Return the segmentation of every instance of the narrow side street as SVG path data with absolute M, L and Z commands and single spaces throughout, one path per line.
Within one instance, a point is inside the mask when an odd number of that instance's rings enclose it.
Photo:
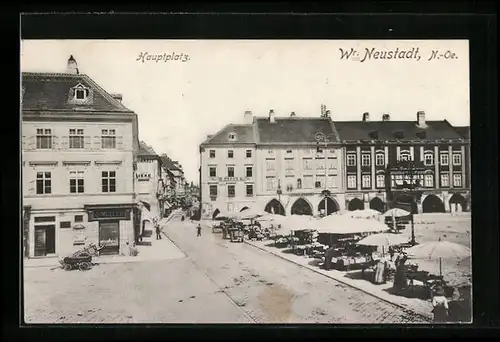
M 246 244 L 229 242 L 221 239 L 220 235 L 214 234 L 207 228 L 203 229 L 202 237 L 196 237 L 196 224 L 189 222 L 181 222 L 177 216 L 164 229 L 164 233 L 183 251 L 199 270 L 204 273 L 256 322 L 261 323 L 426 323 L 425 319 L 391 304 L 334 280 L 262 251 Z

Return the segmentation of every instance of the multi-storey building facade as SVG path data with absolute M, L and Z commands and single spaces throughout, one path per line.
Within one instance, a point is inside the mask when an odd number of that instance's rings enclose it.
M 164 192 L 164 182 L 162 176 L 162 166 L 160 158 L 153 149 L 144 142 L 142 140 L 139 144 L 139 151 L 137 155 L 136 186 L 136 191 L 137 195 L 136 200 L 144 202 L 149 208 L 151 215 L 158 216 L 163 212 L 163 201 L 160 200 Z
M 127 242 L 133 240 L 132 210 L 134 202 L 134 164 L 137 136 L 137 115 L 122 105 L 120 96 L 109 94 L 89 77 L 78 73 L 75 60 L 70 56 L 67 73 L 22 73 L 22 177 L 25 233 L 25 255 L 31 257 L 66 255 L 90 242 L 107 244 L 104 253 L 117 254 L 123 252 Z
M 364 113 L 362 121 L 335 121 L 334 123 L 345 150 L 346 208 L 350 210 L 369 208 L 384 211 L 388 202 L 407 202 L 413 204 L 413 213 L 468 211 L 468 199 L 470 188 L 470 169 L 466 166 L 469 161 L 467 152 L 470 141 L 457 133 L 456 129 L 447 121 L 426 121 L 424 112 L 418 112 L 416 121 L 391 121 L 389 114 L 384 114 L 381 121 L 371 121 L 368 113 Z M 413 168 L 418 168 L 418 174 L 404 168 L 404 164 L 397 161 L 410 161 Z M 399 164 L 403 166 L 390 171 L 390 176 L 386 177 L 392 167 Z M 393 198 L 387 198 L 387 189 L 393 194 Z
M 272 110 L 267 117 L 253 117 L 251 112 L 245 112 L 245 124 L 238 125 L 230 124 L 214 135 L 208 137 L 200 146 L 201 203 L 203 217 L 212 217 L 220 211 L 239 211 L 249 207 L 285 215 L 296 214 L 316 215 L 326 211 L 330 213 L 344 208 L 344 185 L 342 173 L 343 154 L 335 129 L 330 118 L 310 118 L 296 117 L 294 113 L 287 117 L 276 117 Z M 318 147 L 318 134 L 327 139 Z

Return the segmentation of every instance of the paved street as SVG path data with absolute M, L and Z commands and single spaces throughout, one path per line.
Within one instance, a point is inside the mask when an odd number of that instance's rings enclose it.
M 234 300 L 255 322 L 264 323 L 423 323 L 422 319 L 404 311 L 400 308 L 329 278 L 267 253 L 246 244 L 229 242 L 220 238 L 220 234 L 212 234 L 210 229 L 205 229 L 201 237 L 197 239 L 195 226 L 188 222 L 182 223 L 174 219 L 171 224 L 164 228 L 164 232 L 184 251 L 195 264 Z
M 87 272 L 54 270 L 47 268 L 25 268 L 25 315 L 27 323 L 240 323 L 246 322 L 269 323 L 397 323 L 422 322 L 419 318 L 395 306 L 333 280 L 245 244 L 226 241 L 204 228 L 201 237 L 197 238 L 195 224 L 174 218 L 163 230 L 187 256 L 179 259 L 100 265 Z

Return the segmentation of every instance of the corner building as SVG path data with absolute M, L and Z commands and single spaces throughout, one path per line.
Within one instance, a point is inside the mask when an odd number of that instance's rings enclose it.
M 22 73 L 22 175 L 24 218 L 24 255 L 30 257 L 67 256 L 91 242 L 107 244 L 102 254 L 117 254 L 126 253 L 126 244 L 134 240 L 132 211 L 134 200 L 134 151 L 138 150 L 137 141 L 137 115 L 121 104 L 121 96 L 109 94 L 89 77 L 79 73 L 73 66 L 76 62 L 72 57 L 68 62 L 68 73 Z
M 240 211 L 248 207 L 284 215 L 298 214 L 317 215 L 326 211 L 330 213 L 344 209 L 345 199 L 344 195 L 343 154 L 338 135 L 330 118 L 297 117 L 292 111 L 289 117 L 276 117 L 272 109 L 267 117 L 254 117 L 250 111 L 244 114 L 245 124 L 229 124 L 216 134 L 209 136 L 200 146 L 200 162 L 202 217 L 211 219 L 220 211 Z M 317 134 L 327 138 L 318 145 Z

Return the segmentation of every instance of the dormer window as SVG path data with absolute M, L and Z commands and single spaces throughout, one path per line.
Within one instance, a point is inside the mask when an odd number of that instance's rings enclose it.
M 237 134 L 233 132 L 232 132 L 228 134 L 228 137 L 229 141 L 236 141 L 237 139 Z
M 89 88 L 80 83 L 74 87 L 70 89 L 69 97 L 69 101 L 70 103 L 79 104 L 86 104 L 91 103 L 92 99 L 92 90 Z
M 403 139 L 404 137 L 404 131 L 400 130 L 398 130 L 394 132 L 394 137 L 395 135 L 396 139 Z
M 416 136 L 420 139 L 426 139 L 426 131 L 418 131 L 417 133 L 416 131 Z
M 378 140 L 378 131 L 371 131 L 369 134 L 370 139 L 373 140 Z

